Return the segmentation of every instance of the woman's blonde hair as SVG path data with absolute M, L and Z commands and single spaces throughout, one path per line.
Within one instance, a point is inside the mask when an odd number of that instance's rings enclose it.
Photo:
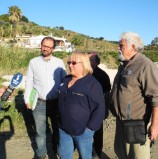
M 90 62 L 88 54 L 84 52 L 79 51 L 75 51 L 77 52 L 74 52 L 70 55 L 68 59 L 71 60 L 73 59 L 77 62 L 82 62 L 84 69 L 84 75 L 90 74 L 94 73 L 93 72 Z

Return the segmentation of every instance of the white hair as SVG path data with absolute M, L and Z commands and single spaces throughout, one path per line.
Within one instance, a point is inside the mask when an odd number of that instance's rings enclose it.
M 144 45 L 143 41 L 140 36 L 136 33 L 132 32 L 125 32 L 121 34 L 120 39 L 122 39 L 126 40 L 128 47 L 132 45 L 133 44 L 134 45 L 137 52 L 142 52 L 144 49 Z

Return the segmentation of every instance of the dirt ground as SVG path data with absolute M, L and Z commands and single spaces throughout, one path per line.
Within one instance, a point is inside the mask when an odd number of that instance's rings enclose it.
M 31 136 L 26 133 L 23 133 L 23 130 L 16 132 L 13 135 L 12 132 L 7 132 L 9 131 L 5 130 L 1 132 L 0 133 L 0 159 L 32 159 L 34 155 L 34 146 L 35 142 L 34 141 L 34 137 L 28 137 Z M 114 152 L 113 145 L 114 141 L 115 125 L 115 118 L 111 117 L 110 117 L 104 121 L 104 146 L 103 150 L 102 157 L 101 159 L 117 159 L 117 158 Z M 50 133 L 48 133 L 47 138 L 47 142 L 48 158 L 51 159 L 57 159 L 54 155 L 52 151 L 52 145 Z M 158 152 L 157 148 L 158 146 L 157 141 L 153 146 L 151 150 L 151 158 L 154 159 L 158 159 Z M 76 151 L 73 158 L 76 159 L 78 158 L 78 154 Z

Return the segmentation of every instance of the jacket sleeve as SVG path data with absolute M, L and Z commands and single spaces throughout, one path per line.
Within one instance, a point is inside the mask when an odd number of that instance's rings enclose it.
M 105 115 L 105 107 L 106 109 L 105 104 L 104 97 L 102 88 L 99 82 L 97 81 L 95 81 L 92 85 L 90 90 L 89 93 L 88 97 L 89 103 L 90 112 L 91 112 L 90 118 L 87 124 L 87 128 L 91 129 L 91 130 L 95 131 L 99 129 L 104 119 Z
M 149 99 L 150 99 L 150 104 L 153 106 L 158 106 L 158 67 L 157 69 L 156 65 L 149 63 L 149 64 L 144 67 L 146 68 L 142 71 L 142 75 L 139 77 L 142 79 L 138 79 L 141 81 L 141 85 L 145 96 L 146 97 Z

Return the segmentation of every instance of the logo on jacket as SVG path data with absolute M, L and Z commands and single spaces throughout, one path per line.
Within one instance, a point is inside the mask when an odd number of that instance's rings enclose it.
M 127 75 L 129 75 L 133 72 L 131 70 L 127 70 L 126 74 L 127 72 Z

